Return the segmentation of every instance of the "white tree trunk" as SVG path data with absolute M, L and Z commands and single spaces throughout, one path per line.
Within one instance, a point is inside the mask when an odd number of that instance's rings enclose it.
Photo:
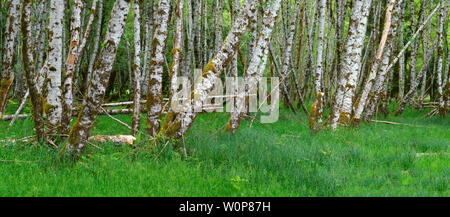
M 245 111 L 245 96 L 249 95 L 251 90 L 256 90 L 258 82 L 263 74 L 264 70 L 266 66 L 266 60 L 268 55 L 270 39 L 272 35 L 272 31 L 281 5 L 281 0 L 275 0 L 266 10 L 264 16 L 262 29 L 256 45 L 253 51 L 253 54 L 251 59 L 247 70 L 245 79 L 244 84 L 248 85 L 248 89 L 244 92 L 239 93 L 239 95 L 236 99 L 236 107 L 237 111 L 232 113 L 229 121 L 225 130 L 229 130 L 233 135 L 240 126 L 240 122 Z
M 440 13 L 438 17 L 438 25 L 437 36 L 435 37 L 438 37 L 437 58 L 438 63 L 436 72 L 437 74 L 437 84 L 438 96 L 437 96 L 439 104 L 439 112 L 442 117 L 445 117 L 447 112 L 445 105 L 446 104 L 444 100 L 443 89 L 443 81 L 442 76 L 444 60 L 445 56 L 444 55 L 444 45 L 443 47 L 444 39 L 443 33 L 444 31 L 444 24 L 446 17 L 447 12 L 445 6 L 444 0 L 441 0 Z
M 32 107 L 32 115 L 35 126 L 35 133 L 38 140 L 42 139 L 44 135 L 43 105 L 42 95 L 36 81 L 37 74 L 36 76 L 34 65 L 33 47 L 32 30 L 32 0 L 24 0 L 22 13 L 21 20 L 21 30 L 23 38 L 22 53 L 25 74 L 30 94 L 31 103 Z
M 316 97 L 322 95 L 323 91 L 322 85 L 323 79 L 323 61 L 324 39 L 324 33 L 326 13 L 326 0 L 319 0 L 319 11 L 318 32 L 317 45 L 316 64 L 316 68 L 314 76 L 314 84 Z M 315 117 L 319 125 L 322 121 L 323 107 L 323 100 L 319 100 L 316 108 L 318 117 Z
M 48 81 L 47 88 L 48 90 L 46 98 L 46 102 L 44 108 L 44 112 L 47 114 L 48 122 L 51 126 L 57 126 L 60 124 L 61 120 L 62 109 L 61 100 L 62 95 L 61 86 L 62 58 L 63 56 L 62 50 L 63 46 L 63 28 L 64 6 L 64 0 L 50 0 L 50 8 L 48 30 L 49 34 L 48 45 L 48 49 L 47 66 L 48 70 L 47 77 Z
M 70 25 L 70 46 L 69 50 L 68 57 L 65 64 L 65 69 L 63 73 L 63 89 L 62 108 L 63 112 L 61 118 L 61 132 L 66 135 L 70 130 L 70 126 L 72 106 L 73 102 L 72 90 L 73 74 L 75 70 L 77 63 L 78 53 L 78 49 L 80 41 L 81 21 L 81 17 L 83 6 L 82 0 L 74 0 L 73 2 L 71 22 Z
M 392 53 L 396 42 L 395 41 L 397 33 L 398 27 L 398 22 L 402 15 L 402 11 L 403 0 L 398 0 L 395 4 L 393 11 L 393 15 L 391 21 L 391 25 L 390 32 L 387 39 L 386 46 L 387 46 L 384 52 L 381 62 L 376 80 L 372 89 L 369 95 L 372 97 L 367 101 L 365 117 L 364 116 L 365 121 L 370 121 L 373 114 L 377 109 L 379 103 L 378 101 L 382 99 L 384 91 L 384 84 L 387 76 L 390 70 L 389 66 Z
M 7 3 L 8 12 L 6 21 L 6 25 L 3 63 L 2 64 L 0 73 L 0 116 L 1 116 L 6 105 L 9 91 L 10 90 L 14 80 L 14 69 L 16 53 L 16 48 L 18 40 L 18 36 L 20 20 L 20 11 L 21 7 L 20 0 L 12 0 Z
M 132 124 L 132 135 L 136 136 L 139 131 L 140 125 L 140 111 L 141 89 L 141 48 L 140 31 L 141 33 L 140 26 L 140 5 L 141 1 L 135 0 L 133 4 L 134 6 L 134 27 L 133 25 L 134 31 L 134 64 L 133 66 L 134 80 L 129 82 L 133 82 L 134 94 L 133 101 L 134 109 L 133 107 Z
M 162 108 L 162 78 L 165 61 L 165 55 L 166 43 L 168 32 L 170 5 L 170 0 L 160 0 L 159 3 L 155 27 L 155 32 L 153 38 L 153 47 L 150 64 L 148 91 L 147 94 L 147 106 L 148 110 L 147 121 L 147 127 L 148 133 L 152 136 L 156 136 L 160 129 L 160 124 Z
M 213 58 L 206 66 L 201 77 L 202 81 L 200 82 L 196 82 L 194 86 L 194 91 L 190 93 L 195 98 L 187 101 L 182 112 L 178 113 L 171 111 L 166 116 L 162 131 L 163 136 L 168 137 L 180 138 L 188 131 L 198 114 L 202 109 L 202 102 L 206 99 L 208 95 L 214 88 L 214 82 L 231 60 L 236 52 L 242 36 L 247 29 L 250 23 L 249 14 L 252 13 L 256 13 L 257 1 L 255 0 L 245 0 L 243 7 L 240 12 L 238 17 L 235 21 L 232 28 L 229 32 L 227 37 L 223 45 Z
M 380 42 L 377 52 L 376 57 L 373 61 L 369 74 L 366 79 L 366 81 L 360 96 L 356 102 L 355 107 L 354 115 L 352 121 L 356 123 L 360 123 L 362 113 L 365 107 L 368 97 L 376 78 L 379 67 L 386 43 L 389 32 L 390 32 L 392 11 L 396 0 L 390 0 L 387 7 L 386 11 L 383 31 Z
M 69 138 L 68 151 L 73 154 L 77 153 L 80 154 L 83 150 L 89 137 L 90 132 L 100 108 L 99 107 L 102 103 L 108 81 L 116 55 L 118 45 L 124 29 L 130 5 L 129 1 L 125 0 L 117 0 L 114 4 L 104 42 L 104 46 L 101 51 L 98 59 L 95 65 L 90 83 L 77 120 L 72 129 Z
M 331 125 L 332 129 L 336 129 L 338 121 L 339 119 L 341 123 L 347 124 L 350 119 L 352 108 L 352 100 L 356 85 L 356 80 L 358 72 L 361 66 L 362 48 L 363 50 L 364 43 L 371 0 L 357 0 L 353 2 L 353 6 L 350 21 L 349 34 L 348 32 L 344 56 L 342 60 L 339 82 L 334 98 L 333 107 L 330 115 Z

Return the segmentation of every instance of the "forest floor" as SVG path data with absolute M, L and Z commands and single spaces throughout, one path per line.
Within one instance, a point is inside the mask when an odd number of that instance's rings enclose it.
M 27 144 L 0 144 L 0 196 L 449 196 L 450 164 L 450 118 L 444 119 L 438 116 L 427 118 L 426 111 L 420 113 L 408 108 L 401 117 L 377 117 L 378 119 L 410 124 L 406 125 L 391 125 L 379 123 L 363 124 L 357 128 L 341 128 L 334 132 L 325 130 L 315 135 L 311 134 L 307 124 L 308 120 L 305 114 L 296 115 L 289 111 L 281 110 L 279 122 L 263 125 L 255 121 L 249 130 L 249 121 L 245 121 L 236 135 L 230 135 L 220 130 L 230 117 L 225 113 L 201 114 L 185 138 L 188 157 L 168 145 L 160 156 L 160 149 L 151 153 L 143 151 L 134 152 L 131 147 L 101 144 L 101 149 L 90 146 L 77 164 L 58 160 L 57 150 L 46 147 L 38 147 Z M 22 138 L 33 134 L 32 119 L 20 120 L 12 127 L 8 127 L 9 121 L 0 122 L 0 140 L 11 138 Z M 99 116 L 92 135 L 129 134 L 129 130 L 105 116 Z M 144 136 L 138 136 L 138 146 L 150 145 Z M 117 115 L 116 117 L 128 123 L 132 121 L 129 115 Z M 15 104 L 9 104 L 8 113 L 15 112 Z

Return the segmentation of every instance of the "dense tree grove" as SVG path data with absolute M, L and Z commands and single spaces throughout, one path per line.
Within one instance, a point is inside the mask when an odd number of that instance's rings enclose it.
M 275 110 L 278 93 L 271 91 L 264 100 L 262 89 L 280 89 L 280 105 L 296 113 L 306 113 L 312 132 L 318 133 L 322 130 L 334 130 L 340 127 L 357 127 L 361 121 L 370 122 L 379 114 L 401 115 L 407 106 L 421 111 L 424 107 L 433 109 L 426 115 L 446 117 L 450 107 L 449 0 L 185 0 L 0 0 L 0 119 L 4 121 L 29 117 L 20 113 L 29 98 L 37 142 L 63 148 L 59 152 L 79 156 L 88 142 L 93 126 L 99 114 L 129 113 L 132 117 L 131 126 L 128 134 L 135 136 L 142 132 L 156 145 L 167 139 L 182 139 L 201 112 L 222 110 L 216 108 L 228 103 L 230 118 L 224 130 L 233 134 L 238 132 L 242 118 L 254 118 L 263 104 L 272 103 L 268 111 Z M 15 115 L 3 113 L 11 98 L 21 102 Z M 211 97 L 222 81 L 232 94 Z M 127 105 L 127 109 L 105 109 L 108 103 L 118 106 Z M 268 76 L 269 88 L 257 85 Z M 146 126 L 140 126 L 141 115 L 145 115 Z M 190 87 L 180 87 L 182 81 L 189 81 Z M 175 101 L 171 97 L 183 95 Z M 252 109 L 255 101 L 258 109 Z

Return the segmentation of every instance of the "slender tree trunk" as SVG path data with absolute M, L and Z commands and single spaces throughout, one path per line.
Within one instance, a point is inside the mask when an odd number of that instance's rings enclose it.
M 314 80 L 315 92 L 316 96 L 323 95 L 323 88 L 322 86 L 324 70 L 322 69 L 324 68 L 323 63 L 324 63 L 323 59 L 324 41 L 325 28 L 326 8 L 326 0 L 319 0 L 319 10 L 318 33 L 317 43 L 316 64 L 316 68 L 314 76 Z M 318 124 L 322 123 L 323 105 L 323 100 L 319 100 L 316 108 L 317 110 L 317 115 L 316 119 Z
M 192 4 L 191 0 L 187 0 L 187 14 L 186 12 L 187 18 L 188 28 L 186 29 L 187 33 L 187 51 L 184 71 L 183 76 L 186 76 L 192 80 L 193 76 L 193 66 L 195 61 L 192 59 L 195 59 L 193 55 L 194 51 L 194 29 L 193 24 L 194 26 L 193 19 L 193 14 Z
M 214 53 L 216 53 L 220 48 L 222 44 L 223 40 L 222 32 L 223 18 L 223 1 L 221 0 L 216 0 L 217 2 L 217 18 L 216 20 L 217 22 L 215 26 L 216 26 L 215 33 L 215 48 Z
M 85 88 L 89 85 L 89 81 L 91 80 L 92 73 L 94 66 L 96 60 L 98 55 L 99 49 L 99 44 L 101 40 L 101 34 L 103 19 L 103 1 L 105 0 L 99 0 L 99 5 L 97 11 L 97 21 L 94 39 L 94 46 L 92 50 L 92 54 L 90 56 L 88 68 L 87 77 L 85 84 Z
M 256 45 L 250 62 L 246 74 L 244 84 L 248 85 L 248 89 L 244 92 L 239 93 L 236 104 L 237 111 L 232 113 L 227 125 L 226 130 L 227 130 L 234 134 L 240 126 L 240 122 L 245 111 L 245 98 L 250 95 L 250 91 L 256 91 L 258 82 L 263 74 L 266 65 L 269 48 L 270 39 L 272 35 L 272 30 L 279 12 L 281 0 L 275 0 L 266 10 L 264 16 L 262 29 Z
M 141 0 L 135 0 L 133 4 L 134 8 L 134 27 L 133 25 L 134 31 L 134 63 L 133 67 L 134 79 L 129 81 L 133 83 L 134 95 L 133 100 L 134 104 L 132 119 L 132 136 L 136 136 L 139 131 L 140 127 L 140 111 L 141 89 L 141 48 L 140 31 L 141 33 L 140 26 L 140 7 L 144 1 Z
M 3 62 L 0 77 L 0 117 L 6 107 L 8 95 L 14 80 L 14 67 L 16 55 L 16 48 L 18 41 L 19 30 L 20 20 L 20 11 L 21 7 L 20 0 L 10 0 L 7 5 L 8 12 L 6 21 L 5 42 Z
M 445 6 L 446 5 L 444 1 L 445 0 L 441 0 L 440 7 L 440 13 L 438 17 L 438 26 L 437 35 L 438 39 L 437 56 L 437 72 L 436 70 L 437 76 L 437 88 L 438 94 L 437 96 L 439 104 L 439 112 L 442 118 L 447 116 L 447 109 L 445 108 L 445 104 L 443 92 L 444 87 L 443 86 L 443 81 L 442 77 L 444 61 L 445 56 L 444 55 L 444 45 L 443 47 L 444 39 L 443 33 L 444 31 L 444 24 L 446 17 L 447 12 Z
M 415 80 L 416 76 L 417 52 L 418 54 L 419 44 L 416 40 L 414 43 L 412 46 L 411 58 L 410 69 L 410 81 L 411 85 Z M 414 1 L 410 1 L 411 15 L 411 29 L 412 31 L 416 31 L 416 27 L 415 10 Z M 413 100 L 412 101 L 411 103 L 416 104 L 417 94 L 417 90 L 415 90 L 414 97 L 410 98 Z M 404 95 L 404 90 L 401 91 L 402 95 L 401 99 L 403 99 Z M 425 18 L 425 11 L 423 11 L 421 16 Z M 426 2 L 426 1 L 422 3 L 423 4 L 427 3 Z M 421 19 L 422 21 L 425 19 Z
M 150 75 L 149 80 L 147 96 L 147 107 L 148 109 L 147 122 L 148 128 L 147 126 L 148 133 L 152 136 L 156 136 L 160 130 L 160 126 L 162 106 L 162 78 L 164 66 L 166 43 L 168 32 L 169 19 L 170 7 L 170 0 L 160 0 L 158 8 L 158 15 L 156 19 L 155 28 L 155 33 L 153 37 L 153 48 L 151 57 L 149 75 Z
M 403 112 L 405 108 L 411 97 L 413 97 L 414 92 L 417 88 L 419 84 L 421 78 L 425 75 L 431 59 L 432 55 L 428 55 L 430 56 L 425 56 L 424 65 L 423 63 L 422 68 L 417 76 L 415 81 L 411 84 L 410 90 L 408 92 L 401 101 L 397 110 L 396 115 L 401 115 Z M 436 49 L 438 42 L 437 38 L 435 38 L 434 42 L 432 47 L 430 48 L 429 53 L 432 53 Z
M 25 74 L 27 82 L 30 92 L 30 96 L 32 108 L 32 115 L 35 126 L 35 133 L 38 141 L 42 140 L 44 136 L 43 104 L 43 98 L 41 93 L 36 82 L 36 75 L 34 67 L 33 45 L 32 34 L 32 0 L 24 0 L 23 4 L 21 20 L 21 30 L 23 37 L 22 55 L 24 67 Z
M 74 154 L 76 153 L 81 154 L 89 137 L 90 131 L 93 125 L 97 115 L 100 111 L 99 107 L 102 103 L 105 92 L 105 88 L 107 84 L 112 68 L 116 56 L 117 48 L 123 32 L 130 5 L 129 1 L 125 0 L 117 0 L 114 4 L 104 42 L 105 46 L 101 50 L 93 71 L 91 84 L 89 86 L 77 119 L 69 135 L 68 151 Z
M 384 51 L 376 80 L 369 95 L 371 96 L 368 101 L 366 106 L 365 117 L 364 117 L 367 122 L 371 120 L 373 114 L 377 109 L 379 100 L 382 100 L 383 95 L 384 91 L 384 85 L 387 76 L 390 70 L 389 66 L 392 54 L 394 50 L 395 42 L 399 20 L 402 15 L 402 6 L 403 0 L 398 0 L 395 4 L 393 11 L 393 15 L 391 21 L 391 26 L 386 43 L 386 48 Z
M 62 107 L 61 102 L 61 84 L 62 60 L 63 54 L 62 50 L 63 46 L 63 28 L 64 8 L 64 4 L 63 0 L 50 0 L 50 9 L 48 29 L 49 33 L 48 46 L 48 55 L 47 64 L 48 72 L 47 77 L 48 81 L 47 88 L 47 94 L 45 102 L 44 111 L 47 115 L 49 125 L 53 127 L 58 127 L 61 122 Z
M 63 87 L 62 108 L 63 112 L 61 118 L 61 132 L 64 134 L 68 134 L 70 130 L 71 115 L 73 100 L 72 91 L 73 75 L 76 65 L 77 65 L 78 51 L 80 39 L 79 40 L 82 22 L 81 24 L 81 16 L 83 8 L 83 4 L 81 0 L 74 0 L 72 8 L 72 15 L 70 25 L 70 45 L 68 57 L 65 64 L 65 70 L 61 73 L 63 73 Z
M 341 64 L 342 70 L 339 77 L 339 83 L 334 98 L 333 107 L 330 116 L 330 122 L 332 129 L 336 129 L 338 121 L 343 124 L 348 124 L 352 110 L 352 100 L 356 85 L 356 80 L 358 72 L 361 66 L 362 50 L 363 48 L 371 0 L 355 0 L 353 3 L 352 14 L 351 14 L 349 30 L 345 47 L 345 53 Z
M 162 131 L 163 136 L 168 137 L 181 138 L 189 129 L 196 118 L 202 107 L 202 103 L 207 97 L 214 87 L 214 81 L 222 72 L 229 63 L 236 52 L 241 41 L 241 38 L 247 29 L 251 22 L 249 18 L 251 13 L 256 13 L 257 1 L 255 0 L 245 0 L 245 1 L 238 17 L 235 21 L 223 45 L 210 62 L 208 63 L 203 71 L 202 78 L 202 82 L 198 82 L 194 84 L 194 91 L 190 93 L 195 98 L 190 100 L 186 100 L 187 102 L 183 109 L 185 109 L 179 113 L 175 113 L 174 111 L 169 112 L 166 116 Z

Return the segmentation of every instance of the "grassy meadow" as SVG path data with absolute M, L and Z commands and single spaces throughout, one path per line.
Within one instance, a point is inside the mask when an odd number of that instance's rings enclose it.
M 181 196 L 368 196 L 449 196 L 450 162 L 450 118 L 426 117 L 426 111 L 407 110 L 401 117 L 377 117 L 377 119 L 410 124 L 406 125 L 390 125 L 378 123 L 364 124 L 357 128 L 341 128 L 334 132 L 325 130 L 315 135 L 311 134 L 307 124 L 307 117 L 304 113 L 296 115 L 282 108 L 279 122 L 263 125 L 256 121 L 249 130 L 250 121 L 246 120 L 236 135 L 230 135 L 221 131 L 229 116 L 225 113 L 202 114 L 194 123 L 193 127 L 185 138 L 186 158 L 182 148 L 175 149 L 172 142 L 163 150 L 143 151 L 151 142 L 142 133 L 137 140 L 137 150 L 127 146 L 116 146 L 112 144 L 97 144 L 101 149 L 90 146 L 77 164 L 57 158 L 58 150 L 47 147 L 40 147 L 22 143 L 12 144 L 0 143 L 0 196 Z M 20 120 L 11 128 L 8 121 L 0 122 L 0 140 L 30 136 L 33 132 L 32 119 Z M 93 135 L 129 134 L 129 130 L 105 116 L 100 116 L 92 132 Z M 119 119 L 128 123 L 132 121 L 129 115 L 116 115 Z M 16 104 L 9 104 L 8 113 L 14 113 Z M 184 147 L 179 142 L 176 147 Z

